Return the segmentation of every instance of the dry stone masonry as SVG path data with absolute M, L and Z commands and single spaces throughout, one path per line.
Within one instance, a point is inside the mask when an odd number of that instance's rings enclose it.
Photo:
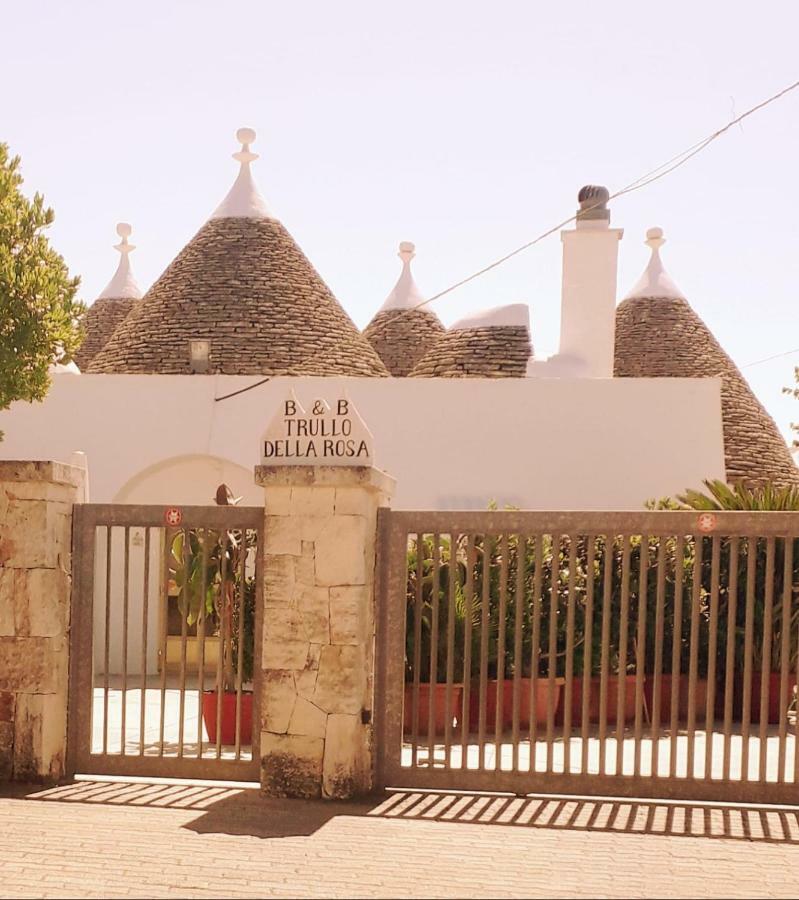
M 422 309 L 389 309 L 378 312 L 364 331 L 364 336 L 376 351 L 391 375 L 398 377 L 407 376 L 413 368 L 429 351 L 445 330 L 435 313 Z
M 0 780 L 53 781 L 64 776 L 68 681 L 68 640 L 71 579 L 71 533 L 73 504 L 82 493 L 84 470 L 54 462 L 25 462 L 1 461 L 0 466 Z
M 85 337 L 81 346 L 75 355 L 75 361 L 81 371 L 85 371 L 98 353 L 103 349 L 119 326 L 124 320 L 138 301 L 134 299 L 120 298 L 99 298 L 89 307 L 83 322 Z
M 189 349 L 192 340 L 206 340 L 210 346 L 208 373 L 237 374 L 387 376 L 387 371 L 372 347 L 361 334 L 283 225 L 275 219 L 227 217 L 210 219 L 180 253 L 133 310 L 88 368 L 89 373 L 123 373 L 192 374 Z
M 522 326 L 492 326 L 490 327 L 464 328 L 445 332 L 410 372 L 411 377 L 525 377 L 532 352 L 529 329 Z
M 376 532 L 378 507 L 388 505 L 395 481 L 373 467 L 258 466 L 255 480 L 265 488 L 265 536 L 261 722 L 262 787 L 271 796 L 345 798 L 367 793 L 372 787 L 372 715 Z

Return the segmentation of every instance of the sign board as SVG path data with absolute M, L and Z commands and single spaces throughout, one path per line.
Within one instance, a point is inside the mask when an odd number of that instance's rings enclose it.
M 315 399 L 306 412 L 293 393 L 284 400 L 262 436 L 260 451 L 261 464 L 268 466 L 291 465 L 373 466 L 373 437 L 349 397 L 338 397 L 330 403 L 323 399 Z
M 699 531 L 703 533 L 711 533 L 716 529 L 717 521 L 716 515 L 712 513 L 703 513 L 698 517 L 697 526 Z
M 164 519 L 166 525 L 175 527 L 180 525 L 182 522 L 182 510 L 178 507 L 169 507 L 165 509 Z

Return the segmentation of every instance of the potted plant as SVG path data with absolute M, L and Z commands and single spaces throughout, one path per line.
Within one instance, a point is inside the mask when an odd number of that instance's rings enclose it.
M 496 728 L 498 710 L 501 729 L 510 730 L 514 724 L 514 694 L 518 690 L 518 727 L 522 730 L 530 728 L 531 714 L 537 725 L 544 725 L 548 718 L 550 683 L 552 688 L 552 714 L 557 717 L 562 695 L 567 622 L 561 612 L 568 581 L 564 576 L 562 548 L 556 561 L 551 537 L 543 536 L 540 595 L 535 598 L 535 546 L 531 540 L 520 546 L 518 534 L 510 534 L 506 541 L 487 538 L 476 554 L 474 575 L 475 591 L 482 595 L 482 576 L 485 561 L 489 563 L 486 693 L 483 700 L 486 733 L 493 733 Z M 480 719 L 480 634 L 473 632 L 476 642 L 473 658 L 469 711 L 469 728 L 473 733 L 479 729 Z M 555 615 L 556 645 L 554 660 L 554 682 L 549 679 L 549 643 L 550 601 L 553 570 L 558 578 L 558 601 Z M 534 607 L 538 618 L 538 640 L 537 667 L 533 678 L 533 653 Z M 507 555 L 504 567 L 507 578 L 505 597 L 505 617 L 501 618 L 501 577 L 504 551 Z M 520 567 L 522 567 L 521 594 L 517 596 Z M 521 640 L 517 641 L 516 624 L 520 624 Z M 517 606 L 520 602 L 522 612 L 517 616 Z M 477 620 L 477 627 L 481 627 L 482 615 Z M 516 659 L 517 642 L 521 653 Z
M 416 734 L 428 736 L 431 707 L 432 703 L 434 735 L 445 733 L 448 714 L 451 728 L 456 728 L 462 720 L 465 617 L 465 598 L 463 589 L 465 564 L 458 558 L 462 548 L 452 546 L 449 537 L 441 536 L 438 577 L 437 582 L 434 575 L 432 536 L 424 535 L 419 548 L 415 542 L 410 545 L 407 556 L 408 573 L 407 595 L 404 714 L 403 723 L 406 737 L 414 732 L 414 707 L 416 711 Z M 449 712 L 447 708 L 448 627 L 450 595 L 449 580 L 452 565 L 455 569 L 456 590 L 455 595 L 453 654 L 451 662 L 454 678 L 449 690 Z M 437 644 L 433 649 L 434 598 L 437 599 Z M 418 627 L 419 647 L 416 647 L 418 588 L 421 592 Z M 435 683 L 431 684 L 431 660 L 434 652 L 436 661 Z M 479 618 L 479 606 L 475 603 L 473 622 Z M 419 671 L 414 669 L 418 649 Z M 421 562 L 421 583 L 419 579 Z M 418 695 L 415 689 L 418 681 Z M 421 548 L 421 560 L 418 555 Z
M 234 744 L 236 740 L 236 712 L 241 684 L 240 719 L 240 744 L 250 744 L 252 733 L 252 692 L 256 585 L 254 575 L 247 573 L 246 557 L 254 547 L 255 536 L 249 536 L 246 530 L 218 532 L 194 529 L 175 533 L 171 543 L 170 572 L 178 591 L 178 608 L 188 627 L 196 629 L 199 643 L 198 658 L 202 660 L 202 643 L 205 636 L 214 636 L 218 642 L 219 661 L 214 671 L 205 673 L 212 686 L 203 690 L 202 703 L 203 720 L 209 741 L 215 743 L 220 732 L 222 744 Z

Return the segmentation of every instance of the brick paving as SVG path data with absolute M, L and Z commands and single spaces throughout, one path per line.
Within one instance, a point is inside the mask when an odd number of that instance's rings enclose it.
M 1 896 L 266 897 L 641 897 L 664 896 L 725 897 L 796 897 L 799 893 L 799 810 L 615 801 L 462 796 L 405 792 L 384 796 L 371 803 L 353 804 L 267 800 L 253 790 L 212 786 L 81 782 L 53 789 L 6 787 L 0 799 L 0 892 Z

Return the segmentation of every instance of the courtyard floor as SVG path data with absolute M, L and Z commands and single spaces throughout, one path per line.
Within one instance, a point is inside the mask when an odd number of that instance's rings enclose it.
M 795 897 L 799 892 L 799 809 L 534 797 L 526 798 L 399 792 L 358 804 L 267 800 L 251 789 L 233 786 L 83 781 L 53 789 L 6 787 L 0 798 L 0 892 L 1 896 L 262 897 L 494 897 L 595 896 Z

